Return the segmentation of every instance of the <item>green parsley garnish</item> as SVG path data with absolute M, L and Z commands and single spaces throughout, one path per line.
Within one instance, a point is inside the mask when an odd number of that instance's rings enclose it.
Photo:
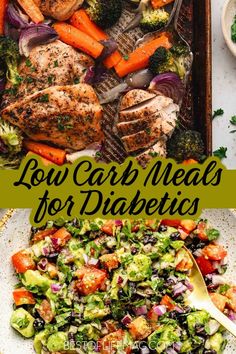
M 45 94 L 39 97 L 38 98 L 38 102 L 42 103 L 46 103 L 49 102 L 49 94 Z
M 221 109 L 218 109 L 214 111 L 212 119 L 216 118 L 218 116 L 222 116 L 224 114 L 224 110 L 220 108 Z
M 219 158 L 221 160 L 225 158 L 227 158 L 226 152 L 227 154 L 227 148 L 225 147 L 220 147 L 220 148 L 214 151 L 213 154 L 214 156 Z

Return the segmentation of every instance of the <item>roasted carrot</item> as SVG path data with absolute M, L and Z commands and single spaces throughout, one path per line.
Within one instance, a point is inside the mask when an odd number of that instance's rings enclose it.
M 28 150 L 41 156 L 53 162 L 58 165 L 62 165 L 65 161 L 66 157 L 66 153 L 64 150 L 57 148 L 52 147 L 44 144 L 33 141 L 28 140 L 24 140 L 24 147 Z
M 6 11 L 6 7 L 8 2 L 8 0 L 1 0 L 0 3 L 0 35 L 3 35 L 4 33 L 4 23 Z
M 187 165 L 196 164 L 198 163 L 198 161 L 193 159 L 187 159 L 189 160 L 184 160 L 182 163 L 183 165 Z
M 30 18 L 31 18 L 32 21 L 37 24 L 42 22 L 44 21 L 44 17 L 41 11 L 38 6 L 37 6 L 33 0 L 17 0 L 19 4 Z
M 134 72 L 141 69 L 148 67 L 149 61 L 150 56 L 153 55 L 155 51 L 158 47 L 162 46 L 168 49 L 172 46 L 172 45 L 168 36 L 166 33 L 162 33 L 159 37 L 155 39 L 148 42 L 142 46 L 138 48 L 127 57 L 127 59 L 122 59 L 115 67 L 115 69 L 119 77 L 123 77 L 130 73 Z
M 75 27 L 64 22 L 59 22 L 54 24 L 54 28 L 62 41 L 74 47 L 79 49 L 84 52 L 95 58 L 98 58 L 101 54 L 104 48 L 104 46 L 93 38 Z
M 45 158 L 44 158 L 41 156 L 31 151 L 29 151 L 26 156 L 36 155 L 36 156 L 40 157 L 41 160 L 44 166 L 47 166 L 55 164 L 51 161 L 49 160 L 48 160 Z
M 100 41 L 105 40 L 109 38 L 109 36 L 93 22 L 90 19 L 87 13 L 84 9 L 80 9 L 74 13 L 70 20 L 70 23 L 75 27 L 88 35 L 93 38 L 97 41 Z M 104 62 L 104 65 L 109 69 L 117 65 L 122 58 L 121 54 L 117 51 L 116 51 L 110 55 Z
M 175 0 L 151 0 L 152 7 L 155 9 L 158 9 L 162 7 L 167 5 L 168 4 L 172 3 Z

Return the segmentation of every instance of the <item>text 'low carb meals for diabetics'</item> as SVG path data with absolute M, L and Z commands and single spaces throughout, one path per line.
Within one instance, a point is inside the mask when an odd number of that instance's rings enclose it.
M 232 320 L 236 320 L 236 287 L 228 282 L 223 274 L 227 267 L 227 250 L 217 242 L 219 231 L 211 227 L 206 220 L 195 221 L 191 220 L 143 220 L 135 221 L 125 220 L 107 221 L 99 219 L 66 221 L 61 218 L 54 222 L 49 222 L 41 229 L 32 229 L 29 247 L 19 251 L 12 256 L 12 262 L 19 281 L 13 292 L 15 307 L 11 317 L 11 326 L 25 338 L 34 338 L 34 347 L 37 354 L 57 353 L 106 354 L 146 354 L 157 353 L 176 354 L 180 353 L 211 354 L 219 354 L 223 352 L 226 342 L 224 329 L 204 311 L 197 310 L 188 306 L 186 301 L 194 286 L 188 280 L 194 263 L 184 245 L 192 252 L 206 281 L 211 298 L 215 305 Z
M 35 153 L 41 156 L 45 164 L 55 163 L 59 165 L 83 155 L 94 155 L 96 150 L 101 157 L 104 138 L 103 120 L 106 105 L 117 100 L 117 115 L 112 123 L 114 127 L 114 131 L 128 155 L 136 156 L 139 161 L 144 164 L 154 155 L 174 157 L 166 151 L 166 143 L 172 135 L 177 125 L 177 120 L 188 74 L 190 53 L 188 47 L 174 40 L 173 33 L 163 28 L 168 24 L 174 1 L 154 0 L 150 1 L 94 0 L 43 1 L 39 0 L 2 0 L 0 7 L 0 77 L 1 81 L 0 168 L 16 168 L 25 153 Z M 126 29 L 127 33 L 137 25 L 142 30 L 143 34 L 152 32 L 152 36 L 131 51 L 124 54 L 110 34 L 128 10 L 133 21 Z M 204 148 L 200 133 L 184 131 L 177 134 L 187 133 L 186 146 L 182 146 L 182 156 L 180 161 L 192 159 L 199 161 L 204 153 Z M 114 75 L 121 83 L 106 92 L 99 92 L 96 86 L 106 79 Z M 199 146 L 194 143 L 200 141 Z

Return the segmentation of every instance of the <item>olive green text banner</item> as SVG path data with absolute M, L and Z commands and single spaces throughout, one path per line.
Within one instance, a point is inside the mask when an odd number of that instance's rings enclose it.
M 0 174 L 0 208 L 31 208 L 31 223 L 39 226 L 49 219 L 55 219 L 62 216 L 68 219 L 73 217 L 86 218 L 111 218 L 115 219 L 128 218 L 136 219 L 141 218 L 158 218 L 162 217 L 181 218 L 198 217 L 203 208 L 236 208 L 236 171 L 227 170 L 216 158 L 210 158 L 201 165 L 195 164 L 187 166 L 177 164 L 172 160 L 154 158 L 145 170 L 139 166 L 135 159 L 129 158 L 122 164 L 111 163 L 107 164 L 95 162 L 92 158 L 81 158 L 72 165 L 56 166 L 43 166 L 37 157 L 28 157 L 23 162 L 19 170 L 15 171 L 4 170 Z

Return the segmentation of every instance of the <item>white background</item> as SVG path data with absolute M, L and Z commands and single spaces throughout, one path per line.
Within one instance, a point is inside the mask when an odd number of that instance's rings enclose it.
M 236 130 L 236 126 L 232 126 L 229 122 L 231 116 L 236 115 L 236 58 L 231 53 L 225 43 L 221 28 L 221 17 L 223 4 L 227 0 L 212 0 L 212 23 L 213 45 L 213 110 L 220 108 L 224 109 L 224 116 L 216 118 L 213 122 L 213 151 L 221 146 L 228 147 L 227 158 L 222 161 L 229 169 L 236 169 L 236 133 L 232 134 L 228 133 L 232 130 Z

